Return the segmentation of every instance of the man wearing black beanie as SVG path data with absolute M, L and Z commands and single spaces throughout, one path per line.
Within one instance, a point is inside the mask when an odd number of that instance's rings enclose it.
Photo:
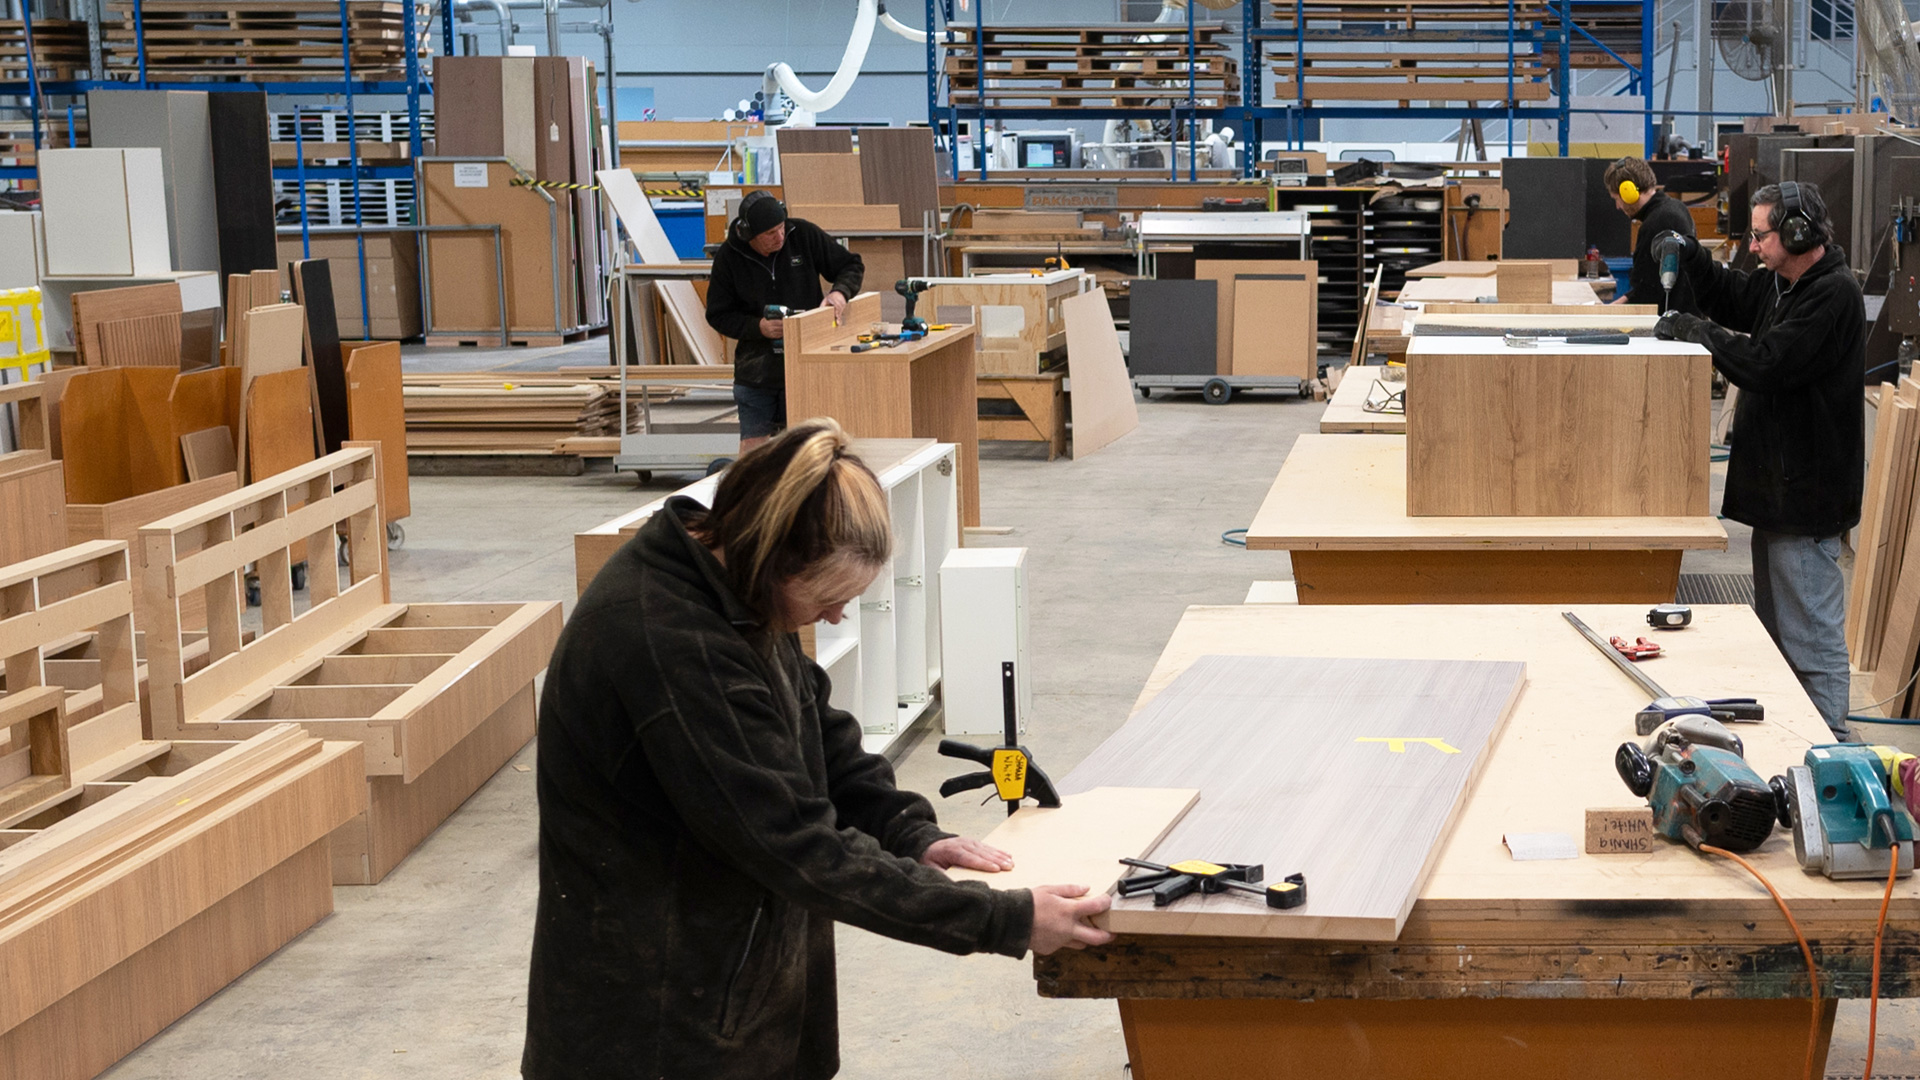
M 747 194 L 713 263 L 706 307 L 707 322 L 722 335 L 736 340 L 734 400 L 739 407 L 742 453 L 776 435 L 786 424 L 784 357 L 781 320 L 765 318 L 766 307 L 776 304 L 799 312 L 829 306 L 842 319 L 848 300 L 858 294 L 864 275 L 863 261 L 809 221 L 788 217 L 785 204 L 765 191 Z M 823 295 L 822 281 L 831 283 Z

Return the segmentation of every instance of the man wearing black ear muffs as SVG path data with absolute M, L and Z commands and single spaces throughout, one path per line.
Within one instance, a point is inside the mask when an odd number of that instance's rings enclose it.
M 1723 506 L 1725 517 L 1751 526 L 1756 611 L 1829 726 L 1844 738 L 1848 708 L 1848 655 L 1844 632 L 1846 586 L 1839 565 L 1842 535 L 1860 521 L 1865 463 L 1861 387 L 1864 383 L 1866 323 L 1862 293 L 1833 234 L 1822 196 L 1814 184 L 1789 182 L 1762 187 L 1752 198 L 1751 248 L 1763 267 L 1742 273 L 1715 263 L 1693 238 L 1667 232 L 1655 240 L 1656 257 L 1675 251 L 1705 318 L 1668 312 L 1655 328 L 1658 337 L 1696 342 L 1711 351 L 1713 364 L 1739 389 Z

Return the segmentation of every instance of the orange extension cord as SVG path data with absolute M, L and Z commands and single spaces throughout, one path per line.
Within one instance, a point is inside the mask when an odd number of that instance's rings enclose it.
M 1699 851 L 1729 859 L 1745 869 L 1766 888 L 1791 928 L 1801 948 L 1809 971 L 1811 1012 L 1809 1037 L 1803 1073 L 1804 1080 L 1811 1080 L 1814 1076 L 1815 1053 L 1818 1045 L 1822 1014 L 1817 967 L 1809 943 L 1784 900 L 1768 879 L 1754 866 L 1742 857 L 1731 852 L 1711 845 L 1701 844 Z M 1877 990 L 1878 939 L 1876 938 L 1876 964 L 1875 985 Z M 1868 1068 L 1869 1078 L 1871 1067 L 1871 1037 L 1870 1033 Z M 1883 905 L 1882 922 L 1884 927 L 1885 905 Z
M 1899 842 L 1895 837 L 1890 869 L 1877 922 L 1873 951 L 1868 1040 L 1863 1080 L 1871 1080 L 1877 1031 L 1877 1004 L 1880 981 L 1882 944 L 1889 908 L 1891 895 L 1899 869 Z

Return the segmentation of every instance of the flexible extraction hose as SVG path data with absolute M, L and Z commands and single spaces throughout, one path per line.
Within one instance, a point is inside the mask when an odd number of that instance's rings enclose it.
M 764 78 L 764 90 L 769 101 L 773 98 L 775 89 L 785 93 L 799 108 L 811 113 L 823 112 L 837 105 L 845 96 L 861 69 L 870 45 L 877 16 L 875 0 L 859 0 L 855 26 L 838 69 L 820 92 L 809 91 L 800 81 L 790 65 L 783 62 L 774 63 L 767 68 Z
M 931 37 L 936 44 L 943 45 L 951 44 L 954 40 L 951 31 L 943 31 L 931 35 L 925 31 L 916 30 L 901 23 L 888 12 L 883 2 L 878 7 L 878 17 L 880 25 L 899 36 L 915 43 L 924 43 Z

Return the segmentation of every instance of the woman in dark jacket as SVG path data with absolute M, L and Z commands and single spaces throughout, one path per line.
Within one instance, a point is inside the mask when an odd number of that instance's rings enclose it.
M 828 704 L 828 676 L 800 651 L 795 631 L 822 619 L 833 623 L 888 565 L 891 543 L 887 498 L 834 421 L 809 421 L 741 458 L 722 478 L 711 511 L 684 497 L 671 500 L 612 558 L 584 593 L 555 650 L 543 692 L 539 729 L 540 883 L 523 1073 L 529 1080 L 827 1078 L 838 1070 L 833 922 L 960 954 L 987 950 L 1014 957 L 1108 940 L 1085 920 L 1109 902 L 1076 885 L 1003 892 L 947 878 L 943 868 L 1007 869 L 1011 858 L 987 845 L 943 833 L 924 797 L 898 789 L 886 759 L 862 751 L 860 722 Z

